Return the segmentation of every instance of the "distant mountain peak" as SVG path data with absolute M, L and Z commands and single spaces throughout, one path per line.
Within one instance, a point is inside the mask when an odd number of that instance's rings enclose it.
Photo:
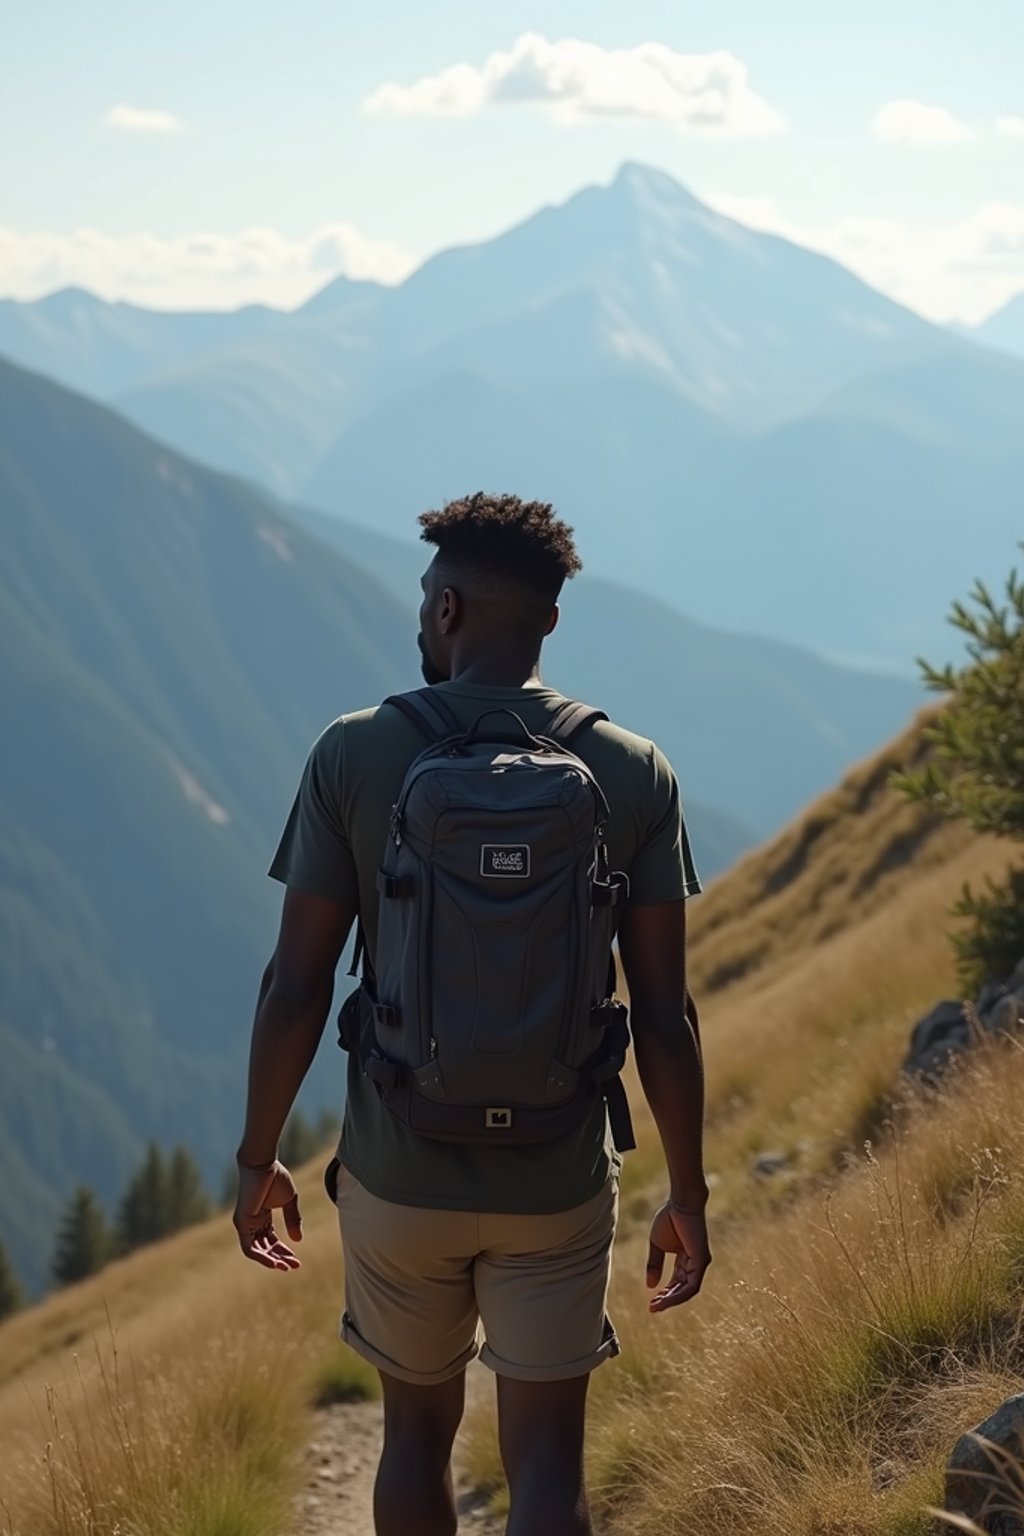
M 984 321 L 980 322 L 977 328 L 980 329 L 992 323 L 997 323 L 1011 316 L 1017 318 L 1024 315 L 1024 290 L 1013 296 L 1004 304 L 987 316 Z
M 38 301 L 38 307 L 53 312 L 65 312 L 77 306 L 84 304 L 94 307 L 105 307 L 104 302 L 98 295 L 80 286 L 68 286 L 47 294 Z
M 298 311 L 308 315 L 324 314 L 349 305 L 354 300 L 362 299 L 379 291 L 383 285 L 371 279 L 355 279 L 342 273 L 329 280 L 298 307 Z
M 633 195 L 654 196 L 698 208 L 704 207 L 700 200 L 672 175 L 663 169 L 640 162 L 627 161 L 622 164 L 611 185 L 612 190 L 619 190 Z

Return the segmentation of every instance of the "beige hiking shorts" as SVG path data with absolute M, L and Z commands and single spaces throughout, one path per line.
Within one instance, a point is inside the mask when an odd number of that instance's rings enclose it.
M 552 1381 L 585 1375 L 620 1350 L 605 1307 L 619 1196 L 615 1178 L 587 1203 L 562 1213 L 534 1215 L 489 1214 L 410 1207 L 374 1197 L 342 1164 L 337 1173 L 337 1202 L 345 1261 L 345 1307 L 340 1336 L 376 1368 L 403 1381 L 431 1386 L 455 1376 L 477 1355 L 496 1373 L 521 1380 Z

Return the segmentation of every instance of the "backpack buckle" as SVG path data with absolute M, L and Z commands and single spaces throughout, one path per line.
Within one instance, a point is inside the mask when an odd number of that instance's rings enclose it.
M 388 1027 L 397 1027 L 400 1021 L 400 1014 L 398 1009 L 391 1005 L 380 1003 L 374 1003 L 372 1009 L 374 1022 Z
M 628 1009 L 625 1004 L 613 997 L 593 1007 L 590 1012 L 591 1025 L 596 1029 L 607 1030 L 624 1023 L 628 1016 Z
M 368 1059 L 365 1066 L 365 1074 L 385 1093 L 391 1092 L 398 1086 L 399 1078 L 399 1069 L 397 1065 L 378 1054 L 373 1054 Z
M 379 870 L 376 877 L 376 887 L 379 894 L 386 899 L 394 899 L 409 898 L 414 894 L 415 886 L 412 877 L 401 877 L 390 874 L 383 870 Z

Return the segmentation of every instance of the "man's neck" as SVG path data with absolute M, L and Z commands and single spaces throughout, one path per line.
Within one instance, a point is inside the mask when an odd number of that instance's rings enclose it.
M 456 657 L 451 676 L 451 681 L 485 687 L 512 688 L 539 688 L 543 686 L 538 656 L 516 658 L 503 655 L 479 653 L 466 658 Z

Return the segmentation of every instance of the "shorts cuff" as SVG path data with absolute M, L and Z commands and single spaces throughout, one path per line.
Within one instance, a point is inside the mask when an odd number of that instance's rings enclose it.
M 548 1382 L 577 1378 L 589 1374 L 607 1360 L 615 1357 L 621 1353 L 621 1347 L 610 1318 L 606 1323 L 601 1344 L 595 1351 L 571 1361 L 555 1365 L 519 1365 L 501 1358 L 485 1343 L 479 1354 L 480 1361 L 497 1375 L 523 1381 Z
M 453 1361 L 441 1369 L 430 1372 L 416 1371 L 403 1366 L 370 1344 L 357 1330 L 349 1314 L 345 1312 L 342 1316 L 339 1329 L 339 1337 L 359 1355 L 378 1370 L 397 1379 L 411 1384 L 427 1386 L 438 1385 L 453 1378 L 463 1371 L 479 1352 L 475 1342 Z

